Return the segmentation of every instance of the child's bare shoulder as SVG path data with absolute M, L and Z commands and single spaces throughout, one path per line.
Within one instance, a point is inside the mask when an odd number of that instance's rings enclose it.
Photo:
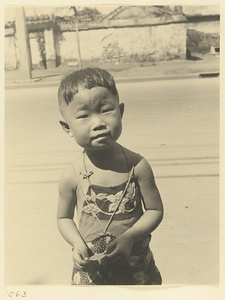
M 154 175 L 151 167 L 149 163 L 146 158 L 142 157 L 144 156 L 139 156 L 139 160 L 135 168 L 135 175 L 138 179 L 139 181 L 143 180 L 143 179 L 154 183 Z
M 124 146 L 123 149 L 123 150 L 129 163 L 129 165 L 136 167 L 140 162 L 143 158 L 140 154 L 130 150 L 130 149 L 125 148 Z
M 74 163 L 71 164 L 64 169 L 61 174 L 59 181 L 59 188 L 61 192 L 66 191 L 68 192 L 73 190 L 74 191 L 76 190 L 77 186 L 77 179 L 75 173 L 75 169 L 76 171 L 80 169 L 80 158 L 81 157 L 77 156 Z
M 148 177 L 154 180 L 154 176 L 152 170 L 152 169 L 149 163 L 143 156 L 138 153 L 137 153 L 125 148 L 123 148 L 127 158 L 131 165 L 135 167 L 135 176 L 140 179 L 143 177 Z

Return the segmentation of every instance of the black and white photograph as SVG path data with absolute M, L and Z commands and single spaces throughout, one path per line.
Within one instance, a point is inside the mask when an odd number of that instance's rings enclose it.
M 135 2 L 96 3 L 76 1 L 63 4 L 38 2 L 23 3 L 15 2 L 3 5 L 4 26 L 3 35 L 4 94 L 3 99 L 3 219 L 4 299 L 36 299 L 29 296 L 29 287 L 67 287 L 73 296 L 58 298 L 60 294 L 42 297 L 37 299 L 73 299 L 79 285 L 79 292 L 88 291 L 80 299 L 88 299 L 96 289 L 89 290 L 91 285 L 106 293 L 112 288 L 129 288 L 133 297 L 138 298 L 138 288 L 149 288 L 143 298 L 151 297 L 151 291 L 174 287 L 210 288 L 204 299 L 215 294 L 215 299 L 222 299 L 220 292 L 211 288 L 220 288 L 222 283 L 221 230 L 221 167 L 220 163 L 222 99 L 221 63 L 222 7 L 219 1 L 203 2 Z M 186 299 L 196 299 L 198 292 Z

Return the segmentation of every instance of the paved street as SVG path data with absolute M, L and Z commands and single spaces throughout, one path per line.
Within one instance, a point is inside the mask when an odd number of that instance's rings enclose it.
M 123 122 L 123 132 L 119 143 L 144 155 L 152 166 L 165 208 L 165 217 L 158 229 L 154 232 L 151 245 L 158 266 L 163 276 L 163 283 L 167 285 L 206 284 L 219 284 L 219 78 L 209 78 L 207 79 L 193 79 L 122 83 L 118 84 L 121 102 L 125 102 L 125 112 Z M 73 140 L 64 134 L 58 122 L 60 116 L 57 106 L 57 87 L 12 89 L 5 90 L 5 256 L 5 284 L 70 284 L 71 268 L 71 248 L 61 237 L 56 226 L 57 184 L 61 172 L 73 159 L 74 153 L 80 150 Z

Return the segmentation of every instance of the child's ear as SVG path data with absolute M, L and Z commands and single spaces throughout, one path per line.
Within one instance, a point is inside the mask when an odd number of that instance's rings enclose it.
M 59 121 L 60 124 L 65 132 L 71 137 L 73 137 L 73 135 L 68 124 L 62 121 Z
M 124 109 L 124 103 L 120 103 L 119 106 L 120 110 L 121 118 L 123 117 Z

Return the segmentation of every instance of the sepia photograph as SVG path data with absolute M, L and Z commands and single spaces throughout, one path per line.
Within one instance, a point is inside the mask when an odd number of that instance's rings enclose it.
M 221 47 L 221 7 L 218 2 L 207 4 L 182 2 L 178 5 L 172 2 L 158 5 L 154 3 L 88 4 L 74 1 L 73 5 L 26 5 L 20 4 L 4 5 L 4 27 L 3 31 L 4 49 L 4 185 L 4 286 L 20 286 L 6 291 L 3 299 L 28 297 L 25 286 L 64 286 L 75 290 L 77 286 L 90 286 L 169 287 L 218 287 L 221 283 L 220 163 Z

